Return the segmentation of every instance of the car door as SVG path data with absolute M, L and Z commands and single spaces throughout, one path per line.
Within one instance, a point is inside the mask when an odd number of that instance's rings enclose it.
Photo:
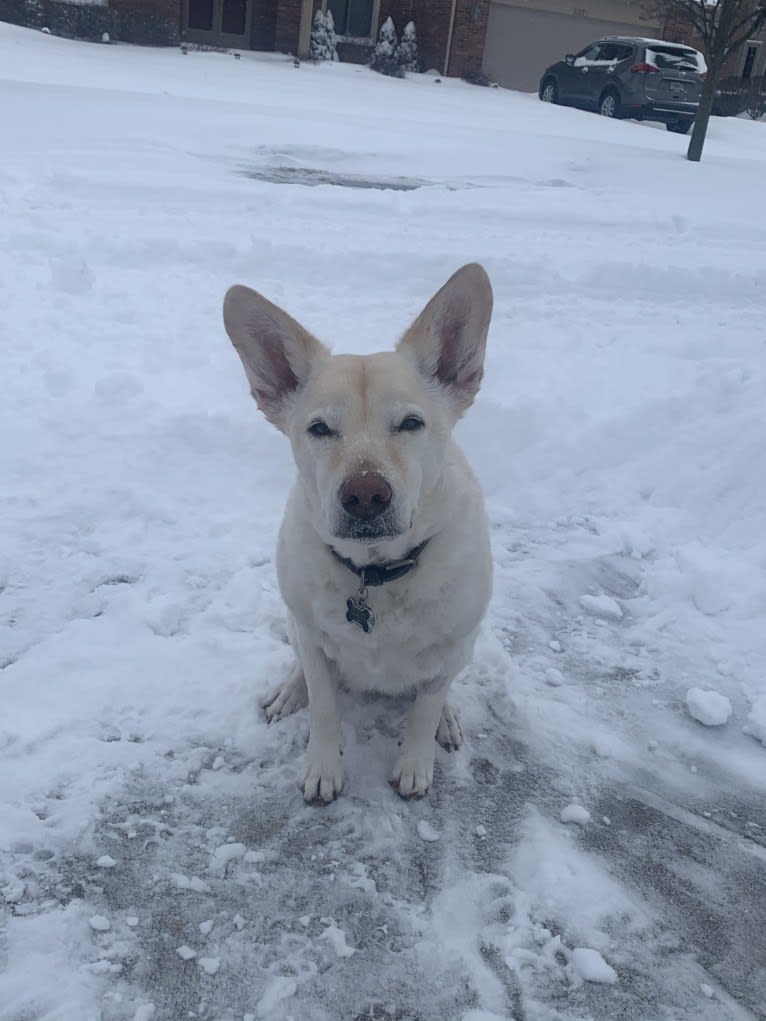
M 590 46 L 576 55 L 572 68 L 572 75 L 569 101 L 574 105 L 582 107 L 592 106 L 594 102 L 592 98 L 593 88 L 591 83 L 593 72 L 597 69 L 603 43 L 599 42 Z
M 597 108 L 601 97 L 614 75 L 618 62 L 624 59 L 626 47 L 614 42 L 603 42 L 600 46 L 596 57 L 590 65 L 587 80 L 587 94 L 584 98 L 588 106 Z

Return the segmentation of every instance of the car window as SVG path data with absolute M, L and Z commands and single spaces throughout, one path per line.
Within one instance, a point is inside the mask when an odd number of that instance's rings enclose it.
M 591 45 L 587 50 L 580 53 L 575 59 L 575 66 L 581 67 L 595 65 L 599 66 L 612 65 L 632 55 L 633 50 L 631 46 L 619 43 L 607 42 Z
M 602 44 L 599 50 L 598 60 L 603 61 L 614 62 L 621 58 L 619 56 L 620 47 L 616 44 L 612 43 Z
M 703 56 L 695 50 L 690 48 L 673 46 L 653 46 L 646 49 L 646 61 L 652 64 L 661 70 L 669 69 L 674 70 L 694 71 L 701 72 L 705 68 Z
M 575 66 L 581 67 L 595 62 L 599 57 L 601 46 L 600 44 L 593 44 L 576 56 L 574 63 Z

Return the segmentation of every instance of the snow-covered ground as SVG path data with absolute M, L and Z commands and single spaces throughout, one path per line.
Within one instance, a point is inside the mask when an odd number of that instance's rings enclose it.
M 418 77 L 396 82 L 349 65 L 294 68 L 288 59 L 84 45 L 0 24 L 0 379 L 0 904 L 0 1021 L 286 1021 L 748 1021 L 766 1016 L 766 290 L 763 206 L 766 124 L 714 119 L 701 165 L 684 161 L 685 139 L 658 129 L 539 104 L 535 97 Z M 383 699 L 345 705 L 346 793 L 325 811 L 303 805 L 295 783 L 307 730 L 305 712 L 269 729 L 256 702 L 289 666 L 272 557 L 281 509 L 293 473 L 286 443 L 257 412 L 219 318 L 225 287 L 247 282 L 278 302 L 339 351 L 387 348 L 450 272 L 473 258 L 487 266 L 497 295 L 484 387 L 459 433 L 488 494 L 496 561 L 495 600 L 471 671 L 456 687 L 468 743 L 456 757 L 439 752 L 435 789 L 425 802 L 403 803 L 385 783 L 403 706 Z M 384 180 L 413 190 L 350 187 Z

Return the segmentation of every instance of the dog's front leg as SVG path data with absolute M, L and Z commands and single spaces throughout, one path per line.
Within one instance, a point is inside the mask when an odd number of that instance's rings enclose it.
M 309 737 L 304 769 L 300 783 L 304 799 L 308 802 L 328 803 L 335 799 L 342 789 L 343 779 L 340 745 L 340 719 L 337 702 L 337 685 L 330 665 L 321 649 L 301 636 L 300 651 L 308 691 L 309 711 Z
M 451 681 L 450 678 L 421 686 L 418 690 L 405 724 L 399 754 L 391 774 L 391 782 L 402 797 L 421 797 L 426 794 L 433 778 L 435 747 L 434 737 L 440 722 L 442 711 Z

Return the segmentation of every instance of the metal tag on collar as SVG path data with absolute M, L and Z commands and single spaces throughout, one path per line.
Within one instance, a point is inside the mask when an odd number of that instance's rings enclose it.
M 367 591 L 365 580 L 365 570 L 363 568 L 360 576 L 360 587 L 355 597 L 347 598 L 347 607 L 346 620 L 361 628 L 365 634 L 371 633 L 375 625 L 375 617 L 373 611 L 366 603 Z

